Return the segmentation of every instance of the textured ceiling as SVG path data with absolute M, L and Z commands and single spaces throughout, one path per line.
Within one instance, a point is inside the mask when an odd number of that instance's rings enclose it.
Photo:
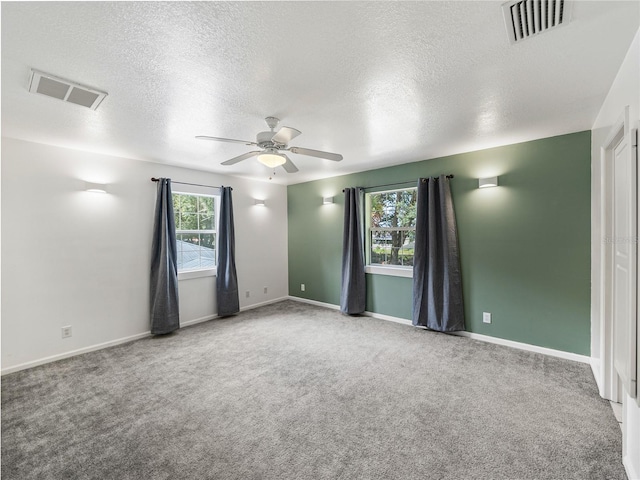
M 263 117 L 278 116 L 283 124 L 303 131 L 290 145 L 341 153 L 345 159 L 339 163 L 298 155 L 290 155 L 301 171 L 288 175 L 280 168 L 273 181 L 287 184 L 589 129 L 639 25 L 640 2 L 582 1 L 575 3 L 570 24 L 512 46 L 508 42 L 499 1 L 452 2 L 2 2 L 2 136 L 138 159 L 266 180 L 271 172 L 253 158 L 227 168 L 219 163 L 253 148 L 242 145 L 194 140 L 196 134 L 252 140 L 259 131 L 267 130 Z M 27 92 L 30 67 L 110 93 L 96 111 Z

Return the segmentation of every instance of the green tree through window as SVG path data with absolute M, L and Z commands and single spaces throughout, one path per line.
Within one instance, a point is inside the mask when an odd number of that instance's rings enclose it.
M 370 249 L 369 254 L 369 264 L 379 264 L 412 266 L 415 242 L 416 202 L 418 192 L 415 188 L 407 189 L 385 192 L 372 193 L 368 194 L 368 203 L 370 207 L 369 240 Z

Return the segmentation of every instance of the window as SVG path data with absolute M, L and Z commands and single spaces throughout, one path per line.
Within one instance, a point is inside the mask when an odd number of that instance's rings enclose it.
M 367 194 L 366 201 L 368 216 L 367 258 L 369 265 L 379 265 L 405 267 L 412 267 L 415 241 L 416 208 L 417 188 L 409 188 L 400 190 L 371 193 Z
M 214 269 L 216 256 L 216 216 L 215 212 L 216 202 L 215 197 L 211 196 L 182 193 L 173 193 L 173 202 L 176 231 L 178 266 L 178 272 Z

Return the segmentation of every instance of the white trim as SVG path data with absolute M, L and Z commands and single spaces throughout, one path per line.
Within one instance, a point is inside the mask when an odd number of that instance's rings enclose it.
M 365 265 L 365 273 L 372 274 L 392 276 L 398 277 L 413 278 L 413 267 L 392 266 L 378 265 Z
M 470 338 L 472 339 L 532 352 L 588 364 L 591 363 L 591 357 L 583 355 L 548 348 L 494 337 L 470 332 L 462 331 L 464 332 L 449 332 L 449 334 Z M 407 319 L 366 311 L 363 315 L 387 321 L 398 323 L 409 326 L 413 326 L 411 321 Z M 289 296 L 289 299 L 302 302 L 333 309 L 339 309 L 339 306 L 293 296 Z
M 285 296 L 274 299 L 242 307 L 240 309 L 241 312 L 245 311 L 250 310 L 264 306 L 280 302 L 286 300 L 291 297 Z
M 182 328 L 194 325 L 201 323 L 217 318 L 217 315 L 213 314 L 191 320 L 185 322 L 180 324 L 180 328 Z M 149 331 L 149 335 L 151 335 Z
M 450 332 L 455 335 L 466 337 L 476 340 L 510 347 L 532 352 L 574 361 L 589 364 L 592 357 L 548 348 L 499 338 L 470 332 L 462 331 L 464 332 Z
M 63 353 L 50 356 L 6 368 L 1 370 L 0 374 L 3 375 L 16 372 L 22 370 L 53 362 L 67 358 L 102 349 L 130 342 L 150 336 L 150 332 L 146 332 L 137 334 L 122 338 L 82 348 Z
M 412 321 L 407 319 L 401 318 L 373 312 L 365 311 L 363 315 L 370 317 L 401 324 L 409 326 L 413 326 Z
M 151 331 L 145 332 L 114 340 L 54 355 L 31 361 L 5 368 L 0 371 L 0 375 L 4 375 L 27 369 L 90 352 L 99 350 L 149 337 L 151 336 Z M 218 318 L 217 314 L 213 314 L 180 323 L 180 328 L 184 328 Z M 289 297 L 286 296 L 275 299 L 243 307 L 240 310 L 241 312 L 285 300 Z
M 207 277 L 214 277 L 218 274 L 216 268 L 211 269 L 187 270 L 178 272 L 178 281 Z
M 317 301 L 300 297 L 293 296 L 289 295 L 287 298 L 290 300 L 296 301 L 326 308 L 334 310 L 338 310 L 341 308 L 337 305 L 331 304 Z
M 629 455 L 623 455 L 622 460 L 623 465 L 625 468 L 627 476 L 629 480 L 640 480 L 640 472 L 635 471 L 633 466 L 633 462 Z M 622 428 L 626 428 L 623 425 Z
M 130 342 L 151 336 L 150 330 L 142 333 L 58 354 L 9 367 L 1 370 L 0 375 L 4 375 L 75 356 Z M 469 332 L 450 332 L 456 335 L 482 341 L 561 358 L 586 363 L 591 363 L 593 368 L 592 358 L 586 356 L 498 338 Z M 339 311 L 339 306 L 331 304 L 289 295 L 266 301 L 242 307 L 241 312 L 280 302 L 287 299 Z M 412 322 L 407 319 L 368 311 L 363 314 L 369 317 L 402 324 L 408 326 L 412 326 Z M 181 328 L 194 325 L 218 318 L 218 315 L 209 315 L 181 323 Z
M 619 403 L 622 399 L 620 395 L 622 385 L 615 367 L 613 311 L 613 272 L 615 268 L 613 243 L 604 240 L 614 238 L 613 223 L 613 177 L 612 164 L 613 148 L 628 134 L 629 114 L 629 106 L 626 106 L 615 123 L 610 129 L 605 140 L 600 146 L 600 158 L 598 159 L 600 171 L 600 184 L 599 223 L 598 227 L 600 248 L 596 254 L 599 255 L 600 270 L 598 278 L 592 278 L 592 285 L 597 289 L 591 293 L 599 298 L 599 328 L 597 333 L 599 346 L 599 363 L 597 382 L 600 396 L 607 400 Z
M 601 364 L 600 359 L 595 357 L 590 357 L 590 363 L 591 369 L 598 388 L 599 394 L 602 398 L 604 391 L 604 387 L 602 383 Z

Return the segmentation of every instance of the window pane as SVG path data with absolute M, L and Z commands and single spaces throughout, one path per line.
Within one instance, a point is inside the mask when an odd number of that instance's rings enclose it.
M 200 234 L 201 243 L 199 244 L 203 247 L 207 247 L 205 248 L 211 249 L 215 248 L 215 234 Z
M 213 230 L 215 226 L 215 198 L 178 193 L 173 195 L 174 214 L 176 223 L 176 240 L 178 256 L 178 270 L 182 271 L 209 268 L 215 268 L 216 251 L 215 246 L 216 237 L 215 233 L 186 233 L 185 230 Z
M 181 200 L 180 199 L 181 195 L 179 194 L 173 194 L 173 205 L 174 213 L 177 214 L 180 212 L 180 204 Z
M 200 220 L 199 229 L 202 230 L 212 230 L 214 229 L 213 222 L 213 216 L 211 215 L 200 215 Z
M 374 264 L 393 265 L 412 266 L 415 244 L 415 231 L 408 231 L 390 230 L 388 231 L 379 231 L 371 232 L 371 240 L 370 263 Z
M 369 194 L 370 206 L 370 227 L 389 229 L 381 231 L 370 231 L 370 264 L 378 264 L 412 266 L 415 240 L 415 230 L 400 230 L 409 228 L 415 229 L 417 189 L 405 189 L 396 191 Z
M 199 245 L 200 241 L 199 234 L 195 233 L 191 233 L 193 234 L 183 234 L 183 240 L 185 243 L 195 245 Z
M 213 268 L 215 265 L 215 258 L 216 254 L 215 247 L 215 234 L 201 234 L 202 239 L 202 244 L 200 248 L 201 268 Z
M 416 207 L 416 198 L 417 192 L 414 188 L 410 190 L 402 190 L 394 192 L 376 193 L 370 194 L 371 210 L 371 227 L 415 227 Z
M 180 195 L 180 207 L 182 213 L 196 213 L 197 209 L 198 197 L 191 195 Z
M 181 225 L 180 230 L 198 230 L 198 215 L 194 213 L 187 213 L 186 215 L 184 212 L 181 216 Z
M 213 203 L 213 197 L 198 197 L 199 202 L 198 207 L 198 212 L 204 214 L 213 214 L 213 208 L 214 210 Z
M 371 232 L 371 240 L 370 263 L 373 264 L 388 264 L 388 255 L 390 251 L 389 242 L 386 238 L 387 232 Z

